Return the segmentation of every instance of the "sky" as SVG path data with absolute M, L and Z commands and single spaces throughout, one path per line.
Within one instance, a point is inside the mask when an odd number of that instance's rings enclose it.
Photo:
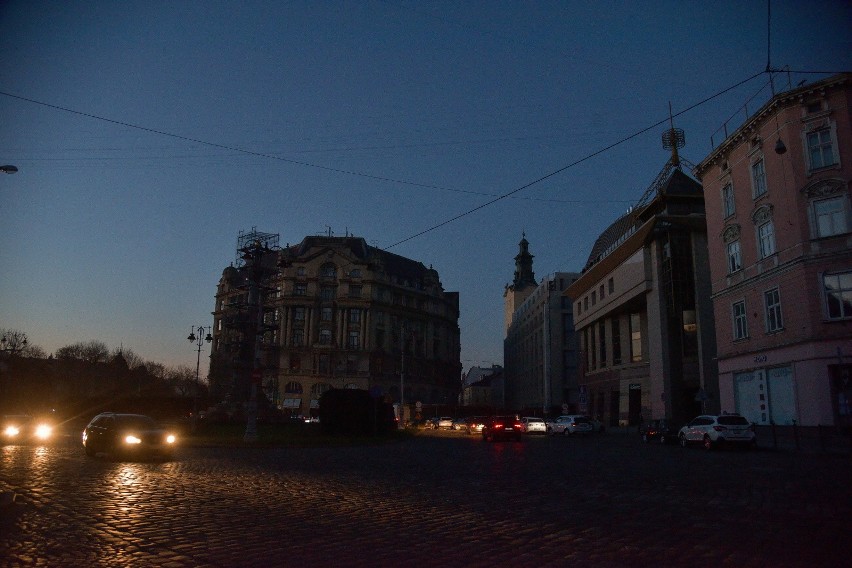
M 0 328 L 19 330 L 48 353 L 76 342 L 100 341 L 168 366 L 194 366 L 197 348 L 186 340 L 192 326 L 211 325 L 216 287 L 224 268 L 235 261 L 239 231 L 278 233 L 282 247 L 314 234 L 357 235 L 376 246 L 436 268 L 446 291 L 459 291 L 462 368 L 503 364 L 503 291 L 512 279 L 519 240 L 526 234 L 538 280 L 557 271 L 580 272 L 599 233 L 640 199 L 670 156 L 660 143 L 671 113 L 687 139 L 680 155 L 698 164 L 741 119 L 771 96 L 767 66 L 791 71 L 774 75 L 776 91 L 852 68 L 852 3 L 844 1 L 641 1 L 269 1 L 6 1 L 0 5 L 0 163 L 17 166 L 18 173 L 0 176 Z

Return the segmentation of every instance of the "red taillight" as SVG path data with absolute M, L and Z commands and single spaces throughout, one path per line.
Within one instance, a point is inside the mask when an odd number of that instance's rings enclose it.
M 499 422 L 495 422 L 494 427 L 496 429 L 500 429 L 504 428 L 504 424 L 503 424 Z

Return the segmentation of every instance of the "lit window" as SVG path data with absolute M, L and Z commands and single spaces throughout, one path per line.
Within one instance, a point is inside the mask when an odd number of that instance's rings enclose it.
M 765 292 L 764 295 L 766 318 L 766 326 L 768 332 L 776 332 L 783 329 L 783 322 L 781 308 L 779 288 L 774 288 Z
M 752 164 L 752 178 L 753 196 L 755 199 L 767 193 L 765 166 L 763 158 Z
M 849 231 L 849 226 L 848 213 L 846 209 L 847 197 L 841 196 L 818 200 L 813 202 L 814 213 L 816 224 L 816 237 L 826 237 L 845 233 Z
M 642 348 L 641 325 L 641 317 L 639 313 L 630 315 L 631 352 L 631 362 L 642 362 Z
M 810 162 L 810 167 L 812 170 L 829 166 L 835 165 L 830 128 L 826 128 L 813 132 L 807 134 L 807 140 L 808 154 Z
M 769 220 L 758 226 L 758 237 L 760 258 L 765 258 L 775 253 L 775 248 L 774 227 L 772 221 Z
M 747 322 L 745 302 L 746 301 L 742 300 L 733 304 L 732 308 L 734 340 L 740 340 L 748 337 Z
M 725 218 L 732 216 L 735 212 L 735 206 L 733 188 L 730 183 L 726 184 L 722 190 L 722 194 L 724 214 Z
M 837 319 L 852 318 L 852 272 L 844 272 L 846 273 L 829 274 L 823 275 L 823 284 L 826 303 L 826 312 L 829 319 Z
M 738 240 L 730 242 L 727 246 L 728 268 L 728 273 L 734 273 L 742 268 L 741 261 L 741 255 L 740 244 Z

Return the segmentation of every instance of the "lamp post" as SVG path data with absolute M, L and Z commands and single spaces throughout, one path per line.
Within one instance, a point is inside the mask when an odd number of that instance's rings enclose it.
M 190 335 L 187 338 L 189 342 L 197 344 L 197 356 L 196 377 L 193 401 L 193 418 L 191 423 L 192 431 L 195 432 L 197 424 L 198 412 L 198 399 L 200 383 L 200 379 L 199 375 L 200 369 L 200 354 L 202 346 L 205 341 L 208 343 L 212 342 L 211 328 L 202 326 L 192 326 Z

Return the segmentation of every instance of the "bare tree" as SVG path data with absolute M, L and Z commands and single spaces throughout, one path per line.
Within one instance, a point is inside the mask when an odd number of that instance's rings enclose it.
M 116 356 L 121 355 L 128 365 L 128 368 L 132 370 L 136 369 L 144 365 L 147 365 L 141 356 L 140 356 L 130 349 L 122 347 L 113 350 L 109 358 L 113 360 Z
M 60 348 L 56 352 L 56 357 L 60 359 L 72 359 L 84 361 L 90 363 L 103 363 L 109 361 L 110 356 L 110 352 L 105 343 L 98 341 L 90 341 L 88 342 L 80 342 Z
M 3 351 L 13 355 L 22 355 L 28 344 L 28 339 L 26 333 L 19 330 L 9 329 L 0 329 L 0 341 L 2 344 L 2 349 Z

